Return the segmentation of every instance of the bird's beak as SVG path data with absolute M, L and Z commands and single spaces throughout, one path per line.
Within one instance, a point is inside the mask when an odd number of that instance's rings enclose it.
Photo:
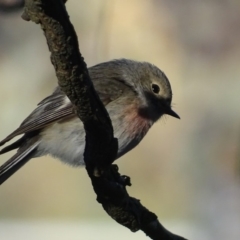
M 165 114 L 169 115 L 176 118 L 180 119 L 179 115 L 176 113 L 170 108 L 169 108 L 165 110 Z

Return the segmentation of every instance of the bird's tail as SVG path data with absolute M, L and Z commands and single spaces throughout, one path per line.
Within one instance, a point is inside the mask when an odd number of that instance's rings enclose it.
M 0 185 L 4 182 L 12 175 L 18 170 L 31 159 L 34 155 L 36 151 L 37 147 L 39 143 L 40 142 L 36 141 L 35 142 L 31 144 L 27 144 L 26 146 L 20 147 L 15 155 L 13 156 L 6 162 L 0 167 Z M 5 149 L 3 149 L 0 153 L 4 153 L 7 151 L 2 151 Z

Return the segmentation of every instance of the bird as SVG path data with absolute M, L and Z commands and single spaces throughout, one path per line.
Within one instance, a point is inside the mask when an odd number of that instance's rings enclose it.
M 126 59 L 117 59 L 97 64 L 97 65 L 87 68 L 94 87 L 106 109 L 112 122 L 114 133 L 114 137 L 118 139 L 118 152 L 115 160 L 119 158 L 131 150 L 139 144 L 154 123 L 166 114 L 176 118 L 180 118 L 178 114 L 172 110 L 171 104 L 172 100 L 172 91 L 170 83 L 166 75 L 157 67 L 150 63 L 137 61 Z M 84 166 L 85 133 L 83 124 L 77 116 L 73 109 L 73 105 L 59 86 L 55 88 L 52 94 L 42 100 L 31 114 L 23 121 L 19 127 L 0 142 L 0 147 L 17 136 L 22 135 L 18 140 L 0 150 L 0 155 L 12 150 L 17 149 L 16 153 L 0 167 L 0 185 L 4 182 L 30 160 L 30 159 L 46 155 L 50 155 L 74 167 Z

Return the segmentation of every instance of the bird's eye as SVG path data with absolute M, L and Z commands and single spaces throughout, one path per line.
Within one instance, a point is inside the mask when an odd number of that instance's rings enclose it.
M 160 87 L 156 84 L 152 84 L 152 89 L 153 93 L 158 94 L 160 91 Z

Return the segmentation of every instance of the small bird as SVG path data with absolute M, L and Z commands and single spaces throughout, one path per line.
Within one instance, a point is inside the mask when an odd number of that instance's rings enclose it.
M 141 62 L 125 59 L 119 59 L 98 64 L 88 69 L 90 77 L 92 81 L 96 91 L 107 110 L 111 119 L 114 131 L 114 135 L 118 140 L 119 147 L 116 159 L 120 157 L 138 145 L 153 124 L 165 114 L 171 115 L 176 118 L 181 118 L 171 109 L 172 93 L 170 84 L 165 74 L 157 67 L 147 62 Z M 1 150 L 0 154 L 3 154 L 14 149 L 18 149 L 16 154 L 14 155 L 0 167 L 0 185 L 32 158 L 38 157 L 49 154 L 72 166 L 79 166 L 84 165 L 83 155 L 85 147 L 85 133 L 83 124 L 76 115 L 73 110 L 73 106 L 68 98 L 58 86 L 53 93 L 41 101 L 36 108 L 22 123 L 18 128 L 0 142 L 0 146 L 17 136 L 24 134 L 21 138 Z

